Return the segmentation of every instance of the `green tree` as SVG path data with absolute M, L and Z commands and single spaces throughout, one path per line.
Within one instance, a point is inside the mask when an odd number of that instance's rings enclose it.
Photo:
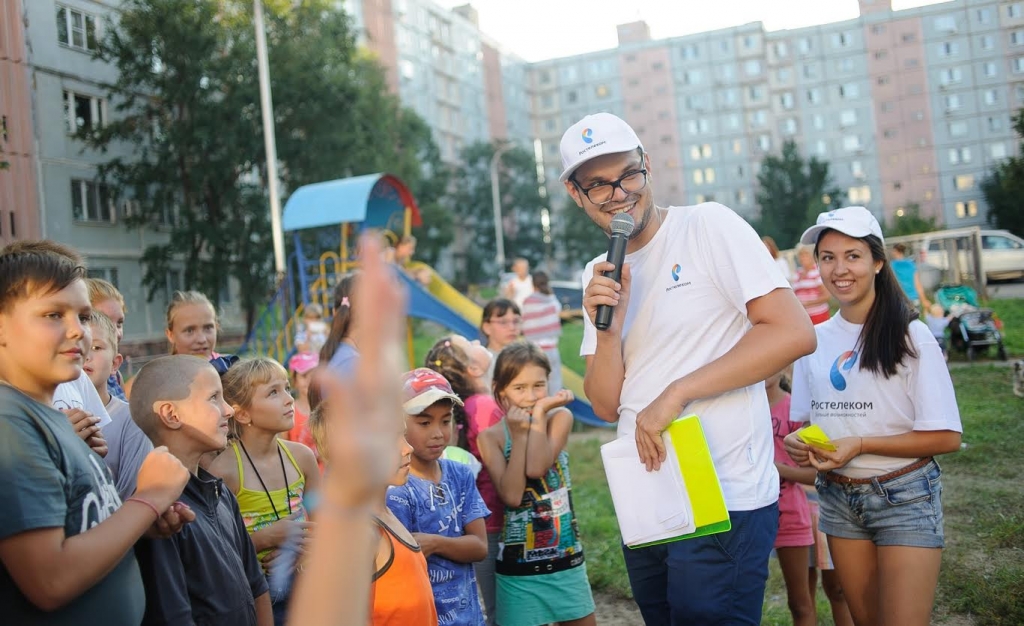
M 1014 156 L 1000 162 L 992 172 L 981 181 L 980 186 L 988 206 L 988 221 L 998 227 L 1008 230 L 1019 236 L 1024 236 L 1024 173 L 1024 156 Z M 1013 119 L 1014 129 L 1020 139 L 1021 154 L 1024 154 L 1024 109 L 1019 109 Z
M 462 152 L 461 165 L 455 168 L 448 203 L 458 218 L 458 228 L 453 240 L 456 264 L 456 284 L 460 286 L 495 282 L 500 272 L 508 269 L 495 267 L 495 255 L 496 247 L 491 190 L 490 163 L 497 147 L 495 144 L 479 142 L 468 146 Z M 546 203 L 540 194 L 534 158 L 530 151 L 518 146 L 507 151 L 500 157 L 499 180 L 501 199 L 503 241 L 507 261 L 519 256 L 528 259 L 533 267 L 540 265 L 544 258 L 544 246 L 541 219 L 541 209 Z
M 131 145 L 133 154 L 126 158 L 112 158 L 100 167 L 100 174 L 120 196 L 134 198 L 139 209 L 125 220 L 131 228 L 163 223 L 167 241 L 150 244 L 144 252 L 144 282 L 152 299 L 171 266 L 183 263 L 186 284 L 216 300 L 228 276 L 238 281 L 250 327 L 272 284 L 272 251 L 262 130 L 251 1 L 245 0 L 125 0 L 117 25 L 112 25 L 96 56 L 116 67 L 120 76 L 109 92 L 118 113 L 110 123 L 82 135 L 91 147 L 102 151 L 113 145 Z M 309 183 L 381 171 L 396 173 L 431 202 L 439 195 L 418 164 L 433 157 L 438 153 L 424 123 L 387 92 L 382 72 L 375 60 L 358 52 L 349 18 L 330 0 L 268 0 L 266 22 L 280 176 L 285 192 Z
M 608 249 L 608 237 L 586 214 L 571 197 L 567 197 L 564 206 L 552 221 L 552 236 L 556 244 L 559 258 L 573 271 L 581 269 L 592 259 Z
M 784 142 L 780 156 L 768 155 L 763 160 L 757 177 L 759 185 L 756 200 L 761 209 L 760 218 L 756 226 L 760 234 L 772 236 L 782 249 L 796 245 L 800 235 L 821 211 L 841 206 L 843 194 L 834 184 L 829 171 L 829 164 L 814 157 L 805 161 L 794 141 Z
M 894 216 L 890 222 L 882 225 L 885 236 L 902 236 L 935 231 L 940 228 L 936 216 L 925 217 L 921 215 L 919 203 L 910 203 L 905 207 L 903 215 Z

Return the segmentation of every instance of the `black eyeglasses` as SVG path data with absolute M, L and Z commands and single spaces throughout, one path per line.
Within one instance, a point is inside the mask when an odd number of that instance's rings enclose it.
M 642 168 L 627 173 L 615 181 L 597 184 L 585 189 L 574 179 L 572 181 L 579 191 L 585 195 L 592 203 L 599 205 L 607 204 L 613 199 L 616 189 L 621 189 L 627 194 L 639 192 L 646 187 L 648 170 Z

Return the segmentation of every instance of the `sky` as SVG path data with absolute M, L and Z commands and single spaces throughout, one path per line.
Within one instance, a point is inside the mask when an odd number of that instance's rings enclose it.
M 797 28 L 856 18 L 858 14 L 858 0 L 434 0 L 447 9 L 470 1 L 478 11 L 481 30 L 511 52 L 531 62 L 613 48 L 617 46 L 616 25 L 643 19 L 649 24 L 654 39 L 685 35 L 761 21 L 768 30 Z M 893 10 L 936 4 L 939 0 L 893 0 Z

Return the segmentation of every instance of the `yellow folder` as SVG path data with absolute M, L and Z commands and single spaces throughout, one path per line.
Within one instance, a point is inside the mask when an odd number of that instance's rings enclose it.
M 690 414 L 677 419 L 663 433 L 666 449 L 666 461 L 657 472 L 648 472 L 639 461 L 639 456 L 632 438 L 622 438 L 602 446 L 602 455 L 623 540 L 630 549 L 729 531 L 731 524 L 715 467 L 698 416 Z

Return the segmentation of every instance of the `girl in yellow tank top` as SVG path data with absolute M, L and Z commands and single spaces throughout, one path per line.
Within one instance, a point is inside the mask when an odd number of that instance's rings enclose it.
M 237 362 L 222 377 L 225 399 L 235 411 L 231 425 L 233 437 L 227 450 L 210 463 L 209 471 L 220 477 L 237 498 L 241 515 L 265 571 L 269 573 L 273 562 L 279 557 L 286 542 L 301 541 L 310 525 L 303 503 L 303 497 L 316 490 L 320 478 L 315 456 L 309 448 L 299 443 L 278 438 L 294 425 L 294 400 L 290 394 L 287 371 L 273 359 L 261 357 Z M 288 589 L 275 589 L 272 584 L 271 595 L 276 623 L 284 623 Z

